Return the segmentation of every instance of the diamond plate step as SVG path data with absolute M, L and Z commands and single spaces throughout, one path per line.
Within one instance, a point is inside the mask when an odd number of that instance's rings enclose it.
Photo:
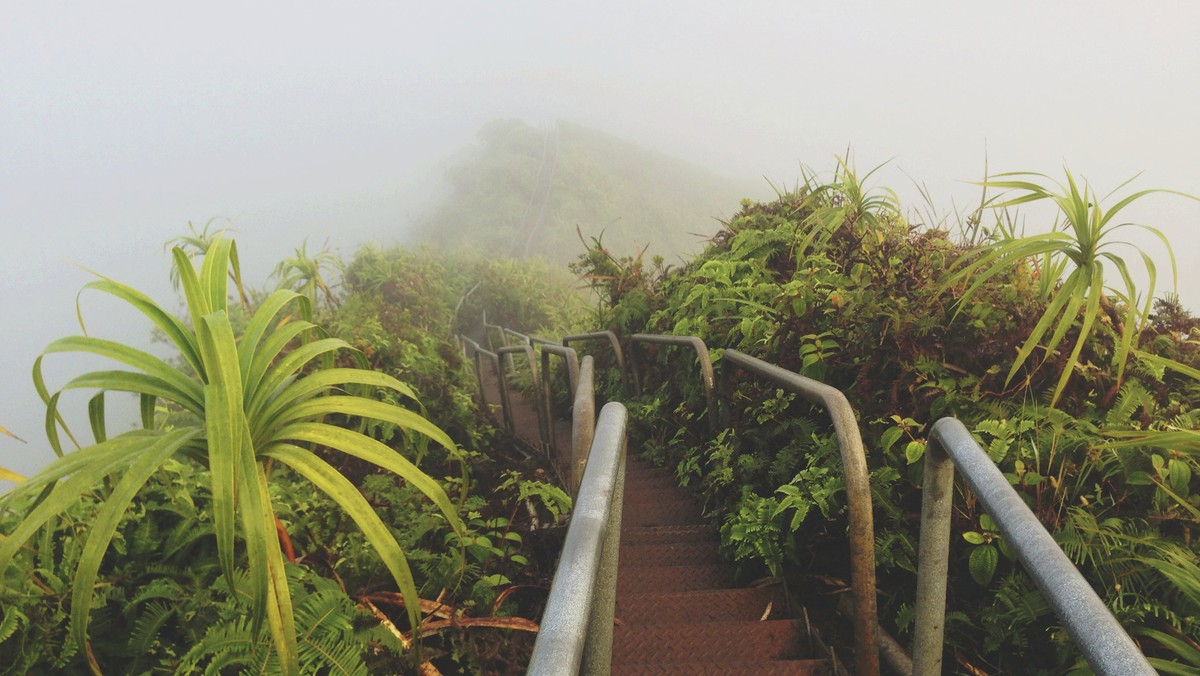
M 699 507 L 689 501 L 656 506 L 652 503 L 627 503 L 623 506 L 622 515 L 622 530 L 626 531 L 637 528 L 659 526 L 675 526 L 698 525 L 703 523 L 702 517 Z
M 619 559 L 619 566 L 634 567 L 709 564 L 721 564 L 717 549 L 710 540 L 697 542 L 629 544 L 620 548 Z
M 706 589 L 717 589 L 732 586 L 732 574 L 722 565 L 680 565 L 643 568 L 632 567 L 618 570 L 617 594 L 619 599 L 631 594 L 639 594 L 674 591 L 688 591 Z
M 672 526 L 654 526 L 632 527 L 623 530 L 621 537 L 621 547 L 645 544 L 665 544 L 679 542 L 710 542 L 715 549 L 719 544 L 719 533 L 716 528 L 708 525 L 676 525 Z
M 617 600 L 616 617 L 626 625 L 656 624 L 691 624 L 709 622 L 742 621 L 761 621 L 770 607 L 770 614 L 767 619 L 780 616 L 785 610 L 781 592 L 778 586 L 768 587 L 629 594 Z
M 627 663 L 706 662 L 721 663 L 779 659 L 804 658 L 803 650 L 807 643 L 806 633 L 801 620 L 773 620 L 764 622 L 748 621 L 694 624 L 648 625 L 621 625 L 614 628 L 613 665 Z

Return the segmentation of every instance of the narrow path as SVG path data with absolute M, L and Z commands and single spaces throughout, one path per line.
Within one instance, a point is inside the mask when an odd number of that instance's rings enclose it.
M 803 620 L 779 619 L 786 609 L 778 586 L 735 588 L 731 569 L 718 556 L 719 536 L 715 528 L 705 523 L 695 496 L 677 484 L 670 469 L 656 467 L 636 455 L 627 460 L 613 653 L 613 674 L 832 674 L 826 659 L 813 659 Z
M 627 459 L 617 591 L 612 674 L 721 674 L 776 675 L 833 674 L 827 659 L 815 659 L 803 620 L 784 619 L 785 603 L 778 585 L 744 588 L 734 586 L 732 569 L 719 558 L 719 533 L 702 518 L 699 501 L 690 490 L 679 487 L 671 472 L 632 454 Z M 509 391 L 516 435 L 534 448 L 540 445 L 536 408 L 519 393 Z M 498 382 L 494 369 L 484 368 L 485 397 L 501 425 Z M 571 430 L 568 422 L 556 421 L 558 445 L 569 447 Z

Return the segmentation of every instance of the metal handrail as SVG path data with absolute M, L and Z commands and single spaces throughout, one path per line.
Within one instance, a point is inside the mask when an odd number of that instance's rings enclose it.
M 696 353 L 699 364 L 706 397 L 707 416 L 711 433 L 716 434 L 718 421 L 715 403 L 715 379 L 711 359 L 706 345 L 700 338 L 693 336 L 686 336 L 651 334 L 634 334 L 630 339 L 631 368 L 637 393 L 641 394 L 643 389 L 637 362 L 639 351 L 637 346 L 641 343 L 673 345 L 693 348 Z
M 531 337 L 540 346 L 542 363 L 541 373 L 542 387 L 542 397 L 549 429 L 549 444 L 547 452 L 554 456 L 557 464 L 558 449 L 557 442 L 557 434 L 554 422 L 551 383 L 550 356 L 555 355 L 564 358 L 568 370 L 569 392 L 573 395 L 577 388 L 579 380 L 579 361 L 577 353 L 573 348 L 565 347 L 556 343 Z
M 613 352 L 624 392 L 629 393 L 629 386 L 626 366 L 622 348 L 616 334 L 610 330 L 569 335 L 562 338 L 562 345 L 569 346 L 573 342 L 606 340 Z
M 499 392 L 503 414 L 503 418 L 506 430 L 511 433 L 513 429 L 509 395 L 507 384 L 502 372 L 501 361 L 498 354 L 484 348 L 471 338 L 464 336 L 460 336 L 465 354 L 468 343 L 472 348 L 474 353 L 473 357 L 475 374 L 478 387 L 480 408 L 486 411 L 488 406 L 482 370 L 482 356 L 491 360 L 499 381 Z
M 527 673 L 538 676 L 581 673 L 606 674 L 611 670 L 613 623 L 615 609 L 616 581 L 625 470 L 627 412 L 620 402 L 609 402 L 601 411 L 578 496 L 574 505 L 566 538 L 543 614 Z
M 504 327 L 497 325 L 488 323 L 486 317 L 486 313 L 484 313 L 482 322 L 484 331 L 483 337 L 487 344 L 490 350 L 495 351 L 496 346 L 492 338 L 492 330 L 499 332 L 502 347 L 507 345 L 504 336 Z
M 913 675 L 922 676 L 941 673 L 950 528 L 954 473 L 957 467 L 999 529 L 1003 537 L 1050 604 L 1096 673 L 1104 675 L 1156 674 L 1148 661 L 1085 579 L 960 421 L 945 417 L 932 426 L 926 449 L 918 572 Z
M 587 354 L 581 361 L 578 386 L 576 387 L 572 413 L 572 452 L 569 468 L 564 477 L 569 483 L 569 489 L 573 497 L 578 494 L 587 460 L 595 432 L 595 419 L 594 358 Z
M 823 408 L 829 413 L 836 435 L 842 462 L 847 494 L 851 567 L 851 590 L 854 597 L 853 621 L 856 646 L 856 673 L 874 675 L 879 673 L 879 634 L 875 591 L 876 583 L 872 502 L 866 457 L 857 421 L 852 408 L 842 392 L 828 385 L 797 374 L 734 349 L 726 349 L 722 355 L 722 393 L 728 393 L 733 370 L 724 364 L 735 366 L 764 378 L 783 388 L 800 395 L 807 401 Z M 727 411 L 722 422 L 728 423 Z
M 527 344 L 502 347 L 496 351 L 498 357 L 509 356 L 507 362 L 515 374 L 515 363 L 512 358 L 512 354 L 521 353 L 525 354 L 528 362 L 531 378 L 531 383 L 536 387 L 538 380 L 538 371 L 534 351 L 532 347 Z M 548 429 L 548 416 L 541 402 L 535 399 L 535 407 L 539 424 L 539 434 L 541 442 L 545 445 L 549 444 Z M 507 375 L 503 368 L 505 360 L 501 359 L 499 363 L 501 368 L 499 376 L 503 389 L 507 395 Z M 511 433 L 515 428 L 512 413 L 506 408 L 506 419 Z

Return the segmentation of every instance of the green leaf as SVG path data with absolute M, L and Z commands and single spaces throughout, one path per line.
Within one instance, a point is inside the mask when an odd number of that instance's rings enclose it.
M 881 449 L 885 452 L 889 451 L 894 444 L 900 439 L 904 432 L 904 430 L 899 427 L 891 427 L 884 431 L 881 437 Z
M 986 544 L 973 548 L 969 558 L 969 571 L 972 578 L 979 584 L 985 586 L 989 583 L 994 575 L 998 563 L 999 555 L 997 550 L 993 545 Z
M 283 462 L 309 480 L 319 489 L 331 497 L 354 520 L 390 571 L 405 600 L 405 604 L 411 626 L 418 626 L 420 603 L 414 580 L 407 560 L 400 545 L 357 488 L 332 467 L 311 453 L 291 444 L 274 444 L 266 454 Z
M 238 504 L 237 493 L 244 480 L 240 475 L 245 441 L 242 435 L 244 423 L 240 377 L 232 328 L 224 311 L 202 317 L 198 330 L 199 345 L 202 357 L 209 373 L 209 384 L 204 387 L 209 467 L 211 471 L 213 496 L 212 507 L 218 550 L 218 558 L 224 574 L 232 587 L 234 563 L 235 516 Z
M 923 457 L 925 450 L 925 442 L 915 440 L 907 443 L 905 447 L 905 456 L 908 464 L 913 464 Z
M 985 540 L 984 536 L 981 533 L 970 531 L 962 534 L 963 539 L 972 544 L 976 545 L 980 545 L 984 544 Z
M 454 529 L 461 534 L 465 529 L 454 506 L 440 485 L 401 455 L 384 444 L 361 433 L 321 423 L 295 423 L 278 431 L 272 440 L 271 449 L 280 441 L 299 441 L 323 445 L 372 463 L 396 474 L 429 497 L 442 512 Z

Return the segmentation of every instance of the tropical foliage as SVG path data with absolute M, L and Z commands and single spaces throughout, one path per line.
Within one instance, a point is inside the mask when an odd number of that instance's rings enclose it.
M 893 193 L 867 187 L 848 161 L 839 161 L 831 180 L 807 171 L 805 181 L 768 204 L 748 202 L 699 257 L 678 269 L 640 275 L 636 256 L 615 256 L 594 240 L 579 262 L 579 272 L 600 289 L 601 317 L 615 331 L 690 334 L 705 339 L 720 369 L 722 348 L 735 348 L 842 389 L 860 416 L 871 472 L 882 622 L 902 639 L 912 629 L 920 487 L 927 429 L 939 416 L 956 415 L 968 425 L 1009 480 L 1160 667 L 1181 674 L 1194 667 L 1200 614 L 1194 532 L 1200 521 L 1195 430 L 1200 422 L 1200 388 L 1190 376 L 1200 365 L 1194 318 L 1170 298 L 1149 303 L 1128 281 L 1127 266 L 1108 250 L 1115 215 L 1144 191 L 1104 209 L 1088 189 L 1066 187 L 1063 208 L 1076 209 L 1072 221 L 1093 229 L 1042 237 L 1029 246 L 1005 236 L 981 249 L 953 240 L 948 233 L 907 222 Z M 705 496 L 707 510 L 719 524 L 728 556 L 740 563 L 745 578 L 774 575 L 817 611 L 846 584 L 845 493 L 837 447 L 822 412 L 743 373 L 725 394 L 732 426 L 709 438 L 700 380 L 677 365 L 674 351 L 649 352 L 658 388 L 630 405 L 644 448 Z M 954 524 L 945 663 L 969 673 L 1063 672 L 1081 663 L 1078 653 L 986 514 L 966 489 L 959 489 Z M 1045 336 L 1072 344 L 1073 349 L 1018 379 L 1009 378 Z M 1101 269 L 1117 270 L 1120 291 L 1090 284 Z M 1091 269 L 1059 283 L 1053 266 L 1065 273 L 1084 264 Z
M 236 250 L 232 240 L 217 237 L 208 248 L 198 272 L 178 246 L 173 254 L 187 302 L 191 326 L 167 313 L 140 292 L 105 277 L 87 286 L 131 303 L 171 339 L 195 379 L 150 354 L 107 340 L 86 336 L 59 339 L 47 347 L 35 366 L 35 381 L 47 404 L 47 434 L 59 460 L 5 496 L 11 502 L 45 489 L 46 493 L 0 546 L 0 569 L 7 568 L 20 547 L 87 493 L 103 485 L 103 506 L 97 513 L 80 556 L 71 592 L 72 639 L 85 647 L 98 571 L 124 513 L 149 479 L 170 457 L 187 457 L 207 469 L 211 476 L 213 525 L 221 573 L 232 590 L 239 566 L 234 541 L 243 542 L 253 627 L 268 626 L 280 667 L 286 674 L 299 671 L 296 626 L 269 486 L 272 463 L 279 463 L 306 477 L 352 516 L 385 563 L 408 602 L 412 625 L 417 625 L 417 597 L 411 570 L 397 541 L 353 485 L 302 444 L 319 444 L 373 463 L 417 487 L 440 508 L 449 525 L 462 532 L 457 510 L 440 485 L 402 456 L 367 435 L 321 422 L 331 414 L 359 416 L 389 423 L 454 449 L 454 443 L 439 429 L 413 412 L 366 397 L 336 393 L 345 384 L 382 388 L 413 398 L 410 387 L 386 375 L 359 369 L 319 369 L 319 357 L 350 346 L 335 338 L 316 338 L 317 326 L 303 319 L 277 324 L 283 310 L 298 301 L 303 316 L 308 314 L 308 299 L 284 289 L 267 296 L 240 339 L 235 337 L 226 307 L 230 264 L 237 280 Z M 60 441 L 58 403 L 63 390 L 99 389 L 88 405 L 95 444 L 64 455 Z M 44 356 L 64 352 L 94 353 L 137 369 L 92 372 L 76 377 L 51 396 L 42 381 L 41 364 Z M 143 429 L 108 438 L 104 416 L 105 394 L 110 391 L 136 392 L 142 399 Z M 192 415 L 192 423 L 157 427 L 153 413 L 160 400 Z
M 1005 378 L 1009 382 L 1039 346 L 1044 350 L 1043 364 L 1049 361 L 1068 332 L 1079 322 L 1079 329 L 1069 357 L 1063 365 L 1049 404 L 1054 406 L 1072 375 L 1082 366 L 1079 356 L 1087 343 L 1101 309 L 1120 337 L 1112 358 L 1119 385 L 1135 338 L 1149 317 L 1157 279 L 1157 266 L 1145 251 L 1129 243 L 1115 239 L 1119 230 L 1134 227 L 1154 236 L 1163 244 L 1170 259 L 1173 286 L 1176 272 L 1174 254 L 1164 234 L 1155 227 L 1113 221 L 1128 206 L 1152 193 L 1176 191 L 1142 190 L 1124 197 L 1108 208 L 1087 182 L 1081 187 L 1069 170 L 1065 170 L 1065 185 L 1056 183 L 1043 174 L 1020 172 L 1002 174 L 981 184 L 986 187 L 1020 191 L 1017 196 L 993 199 L 992 208 L 1004 209 L 1042 200 L 1053 201 L 1062 218 L 1049 232 L 1019 237 L 1009 230 L 1001 239 L 981 249 L 978 256 L 961 258 L 962 264 L 949 279 L 950 283 L 970 283 L 962 296 L 965 300 L 996 274 L 1022 264 L 1027 260 L 1036 260 L 1040 295 L 1047 303 L 1045 311 L 1020 348 Z M 1125 258 L 1112 249 L 1122 244 L 1138 254 L 1149 280 L 1145 288 L 1138 289 Z M 1117 272 L 1122 285 L 1112 287 L 1111 272 Z M 1107 295 L 1110 290 L 1115 296 L 1116 303 Z

